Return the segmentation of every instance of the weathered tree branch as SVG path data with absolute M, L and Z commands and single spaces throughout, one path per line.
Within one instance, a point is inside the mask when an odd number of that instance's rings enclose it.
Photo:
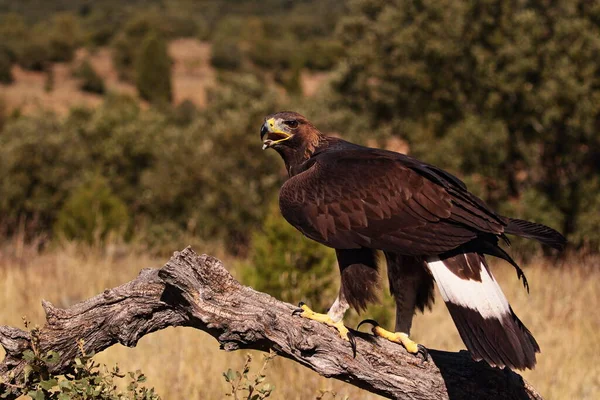
M 402 347 L 380 338 L 357 332 L 357 354 L 354 358 L 349 343 L 340 339 L 336 331 L 322 324 L 292 315 L 294 306 L 240 284 L 228 273 L 219 260 L 206 255 L 199 256 L 189 248 L 175 254 L 162 269 L 144 269 L 136 279 L 66 309 L 59 309 L 44 301 L 47 323 L 39 332 L 39 349 L 42 354 L 52 349 L 60 354 L 60 362 L 53 366 L 53 372 L 66 372 L 70 363 L 78 354 L 77 340 L 83 339 L 85 352 L 99 352 L 118 342 L 131 348 L 146 334 L 171 326 L 190 326 L 209 333 L 218 340 L 222 348 L 229 351 L 243 348 L 267 351 L 272 348 L 279 354 L 302 364 L 324 376 L 339 379 L 388 398 L 409 399 L 541 399 L 540 395 L 513 371 L 493 369 L 482 363 L 473 362 L 467 352 L 454 353 L 432 350 L 426 362 L 407 353 Z M 19 329 L 0 326 L 0 343 L 8 353 L 0 365 L 1 382 L 16 383 L 23 377 L 23 352 L 31 346 L 30 334 Z

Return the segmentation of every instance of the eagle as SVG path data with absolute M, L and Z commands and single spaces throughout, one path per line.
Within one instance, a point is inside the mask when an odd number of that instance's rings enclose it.
M 409 338 L 415 310 L 423 311 L 433 303 L 435 282 L 462 339 L 475 361 L 485 360 L 492 367 L 518 369 L 533 369 L 540 348 L 534 337 L 514 312 L 494 277 L 486 259 L 486 255 L 504 259 L 516 268 L 517 275 L 528 290 L 527 280 L 519 266 L 499 244 L 500 240 L 509 243 L 507 234 L 533 239 L 561 251 L 566 244 L 565 238 L 557 231 L 544 225 L 500 215 L 469 191 L 461 180 L 444 170 L 406 155 L 386 150 L 366 147 L 323 134 L 305 117 L 295 112 L 285 111 L 266 116 L 260 131 L 263 149 L 273 148 L 283 159 L 289 177 L 280 189 L 279 204 L 281 213 L 288 222 L 308 238 L 335 249 L 341 277 L 339 294 L 326 314 L 317 313 L 302 303 L 297 311 L 300 316 L 322 322 L 336 328 L 342 338 L 353 342 L 352 334 L 343 323 L 344 314 L 351 307 L 360 312 L 370 303 L 376 301 L 379 282 L 378 253 L 383 252 L 387 265 L 390 289 L 396 304 L 395 332 L 387 331 L 370 319 L 374 334 L 400 344 L 410 353 L 427 355 L 426 348 Z

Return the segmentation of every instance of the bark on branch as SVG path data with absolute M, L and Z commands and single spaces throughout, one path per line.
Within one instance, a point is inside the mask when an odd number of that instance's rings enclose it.
M 322 324 L 292 315 L 294 306 L 242 285 L 231 276 L 218 259 L 205 255 L 198 256 L 190 247 L 176 253 L 162 269 L 143 269 L 136 279 L 66 309 L 59 309 L 44 301 L 47 323 L 39 332 L 39 348 L 42 354 L 52 349 L 60 354 L 60 362 L 53 367 L 55 373 L 65 373 L 71 361 L 78 356 L 77 340 L 83 339 L 85 352 L 99 352 L 118 342 L 131 348 L 146 334 L 171 326 L 189 326 L 207 332 L 217 339 L 223 350 L 254 349 L 265 351 L 273 349 L 280 355 L 300 363 L 324 376 L 342 380 L 369 391 L 389 398 L 425 400 L 430 399 L 541 399 L 540 395 L 517 374 L 511 371 L 493 369 L 482 363 L 473 362 L 467 352 L 453 353 L 431 350 L 427 362 L 409 355 L 402 347 L 369 334 L 357 332 L 357 354 L 354 358 L 349 343 L 340 339 L 335 330 Z M 4 325 L 0 330 L 0 343 L 6 351 L 6 356 L 0 365 L 1 382 L 16 383 L 22 377 L 25 364 L 21 354 L 31 346 L 30 333 Z

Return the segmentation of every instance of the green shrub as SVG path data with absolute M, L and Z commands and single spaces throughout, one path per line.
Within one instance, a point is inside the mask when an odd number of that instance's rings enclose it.
M 44 89 L 47 92 L 51 92 L 54 90 L 55 80 L 54 69 L 52 65 L 47 65 L 45 72 L 45 76 Z
M 179 126 L 187 126 L 193 122 L 198 115 L 198 109 L 194 103 L 190 100 L 186 99 L 175 107 L 173 109 L 170 114 L 170 121 Z
M 331 70 L 341 58 L 343 54 L 343 47 L 339 41 L 326 38 L 319 38 L 310 41 L 303 45 L 302 50 L 304 54 L 305 63 L 306 67 L 315 70 Z
M 212 66 L 219 69 L 230 70 L 236 70 L 240 68 L 242 64 L 242 54 L 238 42 L 232 39 L 220 39 L 212 42 L 211 53 L 211 57 L 210 61 Z
M 168 53 L 167 44 L 165 40 L 156 32 L 151 32 L 145 37 L 140 46 L 140 50 L 136 60 L 136 84 L 140 97 L 152 103 L 162 105 L 170 103 L 172 99 L 171 72 L 171 59 Z
M 271 396 L 275 388 L 274 385 L 265 382 L 267 365 L 275 358 L 276 353 L 272 351 L 269 354 L 264 356 L 263 364 L 259 371 L 251 377 L 249 374 L 252 361 L 252 356 L 249 354 L 246 355 L 246 360 L 241 371 L 234 371 L 230 369 L 222 374 L 229 387 L 225 396 L 240 400 L 263 400 Z
M 0 96 L 0 133 L 1 133 L 7 121 L 8 117 L 8 106 L 4 97 Z M 2 163 L 0 163 L 0 166 L 2 166 Z
M 64 13 L 53 16 L 48 22 L 44 21 L 34 26 L 23 25 L 16 19 L 9 19 L 14 28 L 0 31 L 0 35 L 8 38 L 8 46 L 12 47 L 13 51 L 18 62 L 23 68 L 38 71 L 44 70 L 50 62 L 64 62 L 71 61 L 77 47 L 81 42 L 81 34 L 77 18 L 73 14 Z
M 15 226 L 20 217 L 29 220 L 36 219 L 42 232 L 51 227 L 64 201 L 76 183 L 79 174 L 87 158 L 85 145 L 73 131 L 64 128 L 56 115 L 48 113 L 38 115 L 8 119 L 0 137 L 0 219 L 9 226 Z
M 243 281 L 258 291 L 264 291 L 283 301 L 297 303 L 302 300 L 316 310 L 324 310 L 328 308 L 336 297 L 336 283 L 338 272 L 334 250 L 326 247 L 305 237 L 280 216 L 278 202 L 272 202 L 269 207 L 269 212 L 263 222 L 261 230 L 253 233 L 249 256 L 249 264 L 243 270 Z
M 80 65 L 75 72 L 75 76 L 80 79 L 79 86 L 81 90 L 92 93 L 101 94 L 105 92 L 104 80 L 100 77 L 91 64 L 88 59 L 85 59 Z
M 60 13 L 53 16 L 50 28 L 43 28 L 43 34 L 41 30 L 33 34 L 40 35 L 44 34 L 48 36 L 48 50 L 49 60 L 55 62 L 67 62 L 73 59 L 75 51 L 81 40 L 81 32 L 78 19 L 75 15 L 67 13 Z
M 83 349 L 83 341 L 79 342 L 80 355 L 73 360 L 70 366 L 70 372 L 58 375 L 50 372 L 51 368 L 60 361 L 60 355 L 54 351 L 50 351 L 45 354 L 40 353 L 36 344 L 39 340 L 39 331 L 35 328 L 31 333 L 34 344 L 31 350 L 26 350 L 23 354 L 23 359 L 26 363 L 25 368 L 25 378 L 20 382 L 13 382 L 9 385 L 0 385 L 2 389 L 0 396 L 4 398 L 30 398 L 34 400 L 96 399 L 101 400 L 161 400 L 153 388 L 149 389 L 142 385 L 146 380 L 145 375 L 139 370 L 133 372 L 123 373 L 117 365 L 110 369 L 105 365 L 93 361 L 94 354 L 86 354 Z M 125 378 L 128 383 L 126 392 L 118 390 L 118 382 Z
M 114 38 L 111 45 L 114 65 L 119 75 L 119 78 L 128 81 L 135 82 L 136 75 L 135 70 L 138 53 L 141 48 L 141 44 L 151 32 L 159 32 L 161 37 L 165 35 L 165 28 L 160 14 L 151 10 L 151 11 L 134 14 L 125 24 L 123 28 Z
M 31 30 L 26 24 L 22 15 L 11 13 L 7 13 L 5 14 L 0 14 L 0 53 L 4 52 L 8 57 L 10 62 L 13 63 L 17 62 L 20 50 L 26 42 L 30 40 Z
M 296 63 L 301 60 L 303 55 L 298 53 L 299 43 L 290 35 L 284 35 L 283 37 L 273 38 L 265 37 L 256 39 L 250 46 L 248 55 L 253 62 L 260 67 L 267 69 L 289 69 Z
M 129 224 L 129 218 L 126 205 L 112 192 L 105 178 L 98 175 L 91 177 L 81 185 L 72 191 L 60 211 L 53 231 L 60 236 L 69 239 L 81 240 L 91 243 L 103 240 L 112 233 L 122 237 Z
M 40 71 L 44 71 L 47 67 L 50 56 L 47 39 L 46 37 L 36 35 L 24 43 L 22 45 L 18 50 L 18 62 L 20 66 L 27 70 Z
M 9 84 L 13 82 L 12 67 L 12 61 L 7 49 L 4 49 L 0 44 L 0 83 Z

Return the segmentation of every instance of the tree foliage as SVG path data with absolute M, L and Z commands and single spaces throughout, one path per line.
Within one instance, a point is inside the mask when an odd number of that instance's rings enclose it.
M 58 235 L 66 238 L 83 240 L 91 244 L 103 241 L 110 233 L 123 235 L 129 224 L 129 217 L 126 205 L 111 190 L 105 178 L 97 175 L 92 175 L 79 186 L 74 189 L 66 200 L 58 214 L 54 229 Z
M 103 94 L 105 91 L 105 87 L 103 79 L 98 74 L 88 59 L 84 59 L 81 63 L 77 69 L 74 74 L 80 81 L 79 86 L 81 90 L 92 93 L 99 94 Z
M 140 48 L 135 64 L 136 68 L 136 85 L 139 93 L 142 98 L 153 103 L 161 105 L 169 104 L 172 99 L 171 68 L 172 61 L 168 53 L 167 44 L 165 40 L 156 32 L 149 32 L 142 42 Z
M 534 1 L 507 2 L 496 0 L 477 2 L 459 2 L 448 0 L 432 2 L 359 0 L 351 2 L 351 13 L 338 26 L 339 37 L 349 54 L 337 74 L 335 89 L 340 96 L 336 101 L 369 119 L 374 127 L 390 131 L 408 138 L 414 155 L 465 176 L 488 201 L 503 209 L 517 211 L 517 216 L 525 216 L 517 207 L 510 207 L 511 203 L 526 200 L 525 194 L 530 193 L 537 199 L 545 199 L 550 210 L 542 215 L 544 206 L 531 203 L 531 209 L 540 211 L 529 215 L 531 219 L 546 222 L 577 239 L 579 215 L 588 195 L 584 190 L 597 176 L 599 170 L 600 140 L 597 132 L 600 115 L 600 9 L 585 1 Z

